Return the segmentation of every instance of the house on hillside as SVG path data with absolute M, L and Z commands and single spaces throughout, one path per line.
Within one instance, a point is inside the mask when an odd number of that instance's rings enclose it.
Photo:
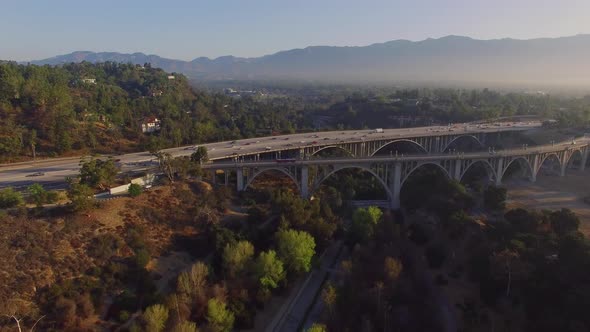
M 83 78 L 80 80 L 84 83 L 89 84 L 96 84 L 96 79 L 94 78 Z
M 160 130 L 161 126 L 161 121 L 157 118 L 153 116 L 144 119 L 141 124 L 141 128 L 143 133 L 152 133 Z

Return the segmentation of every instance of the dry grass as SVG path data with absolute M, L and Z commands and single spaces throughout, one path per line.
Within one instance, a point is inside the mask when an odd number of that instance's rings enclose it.
M 575 212 L 579 217 L 581 221 L 580 231 L 590 237 L 590 206 L 584 202 L 584 198 L 590 194 L 590 171 L 583 172 L 570 170 L 565 177 L 553 176 L 538 176 L 536 182 L 532 183 L 522 180 L 514 181 L 510 181 L 504 184 L 508 189 L 508 199 L 507 204 L 508 208 L 515 208 L 519 207 L 539 210 L 546 209 L 553 210 L 563 208 L 568 208 Z

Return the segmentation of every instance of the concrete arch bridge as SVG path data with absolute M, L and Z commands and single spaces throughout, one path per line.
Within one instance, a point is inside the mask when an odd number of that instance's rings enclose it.
M 400 192 L 409 177 L 417 170 L 427 165 L 432 165 L 440 169 L 448 178 L 461 181 L 469 169 L 479 164 L 485 168 L 490 181 L 497 185 L 501 184 L 510 165 L 518 164 L 523 175 L 534 182 L 542 167 L 551 161 L 558 167 L 559 175 L 564 176 L 568 167 L 575 165 L 574 160 L 578 161 L 578 169 L 584 170 L 590 150 L 590 137 L 585 137 L 577 140 L 548 145 L 491 152 L 457 153 L 446 153 L 400 156 L 371 156 L 316 159 L 315 158 L 286 160 L 223 161 L 204 164 L 202 168 L 211 171 L 222 170 L 227 174 L 235 171 L 237 191 L 246 190 L 256 178 L 263 176 L 271 171 L 277 171 L 283 173 L 295 183 L 302 197 L 309 198 L 319 188 L 321 184 L 333 174 L 344 169 L 360 169 L 373 175 L 381 184 L 387 193 L 391 208 L 400 208 Z

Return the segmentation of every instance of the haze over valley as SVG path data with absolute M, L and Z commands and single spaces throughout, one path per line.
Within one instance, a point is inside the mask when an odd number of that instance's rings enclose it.
M 415 42 L 404 40 L 396 40 L 367 46 L 351 47 L 310 46 L 303 49 L 292 49 L 254 58 L 245 58 L 226 56 L 211 59 L 202 57 L 189 61 L 176 60 L 140 53 L 127 54 L 112 52 L 91 52 L 81 51 L 30 62 L 38 65 L 47 64 L 54 65 L 80 61 L 97 62 L 111 61 L 138 64 L 150 63 L 167 71 L 183 73 L 193 79 L 202 81 L 221 80 L 294 80 L 302 81 L 363 83 L 406 82 L 417 84 L 426 83 L 452 84 L 465 86 L 474 85 L 537 87 L 590 87 L 590 35 L 578 35 L 569 37 L 522 40 L 510 39 L 478 40 L 467 37 L 452 36 Z

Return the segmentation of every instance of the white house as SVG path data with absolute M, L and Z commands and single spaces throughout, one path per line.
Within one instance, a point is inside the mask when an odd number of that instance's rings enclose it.
M 151 116 L 153 117 L 145 118 L 141 125 L 142 131 L 144 133 L 150 133 L 161 130 L 160 129 L 161 123 L 161 121 L 155 117 Z

